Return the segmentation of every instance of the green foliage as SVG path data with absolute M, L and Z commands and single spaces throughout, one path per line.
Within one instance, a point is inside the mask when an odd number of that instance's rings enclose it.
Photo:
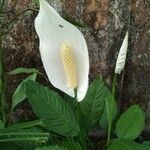
M 0 143 L 0 149 L 3 150 L 10 150 L 11 147 L 11 150 L 23 150 L 22 146 L 15 143 Z M 29 148 L 28 150 L 30 150 Z
M 1 119 L 0 121 L 0 129 L 3 129 L 4 127 L 4 123 Z
M 32 73 L 38 73 L 40 72 L 36 69 L 32 68 L 18 68 L 14 70 L 9 73 L 11 75 L 15 75 L 23 73 L 31 74 Z
M 76 98 L 72 97 L 68 96 L 70 95 L 65 94 L 63 98 L 63 100 L 64 100 L 69 104 L 73 111 L 75 111 L 76 106 L 78 105 L 78 101 L 74 99 Z
M 142 144 L 139 144 L 132 141 L 124 140 L 112 140 L 112 141 L 109 147 L 108 146 L 108 150 L 150 150 L 150 148 Z
M 123 139 L 129 139 L 131 140 L 136 138 L 141 132 L 144 127 L 144 125 L 145 117 L 143 112 L 141 108 L 137 105 L 134 105 L 132 106 L 126 111 L 122 114 L 116 125 L 116 133 L 118 137 L 118 138 Z
M 144 141 L 143 144 L 150 147 L 150 141 Z
M 32 121 L 24 123 L 20 123 L 13 125 L 12 125 L 9 127 L 2 129 L 0 129 L 0 135 L 2 133 L 6 133 L 14 131 L 21 129 L 32 128 L 38 126 L 43 127 L 43 124 L 41 120 L 34 120 L 36 121 Z
M 41 138 L 46 139 L 48 139 L 49 135 L 49 133 L 47 133 L 43 132 L 43 133 L 36 131 L 36 132 L 31 130 L 32 129 L 28 130 L 24 130 L 26 131 L 23 130 L 14 132 L 5 133 L 1 133 L 0 136 L 0 144 L 3 140 L 5 143 L 5 139 L 6 141 L 11 139 L 14 140 L 12 139 L 16 140 L 14 139 L 19 138 L 19 141 L 23 140 L 26 139 L 24 140 L 28 139 L 31 140 L 29 139 L 33 140 L 31 139 L 35 140 L 33 139 L 37 140 Z
M 94 145 L 90 145 L 90 141 L 88 138 L 88 134 L 91 129 L 99 123 L 105 131 L 109 133 L 108 130 L 108 126 L 114 125 L 114 121 L 118 113 L 117 103 L 114 101 L 115 89 L 115 81 L 114 84 L 113 95 L 104 84 L 102 79 L 97 79 L 91 84 L 89 88 L 86 96 L 83 101 L 79 103 L 69 96 L 65 94 L 64 100 L 55 92 L 35 82 L 37 74 L 41 74 L 39 71 L 33 68 L 18 68 L 10 73 L 10 75 L 14 75 L 22 73 L 33 73 L 20 83 L 13 95 L 12 104 L 12 108 L 13 108 L 27 97 L 35 113 L 39 118 L 40 120 L 33 121 L 25 123 L 18 124 L 5 128 L 3 122 L 0 121 L 0 146 L 3 150 L 7 150 L 10 148 L 7 146 L 12 144 L 11 150 L 34 150 L 32 149 L 40 150 L 86 150 L 87 148 L 92 149 Z M 143 142 L 143 144 L 139 144 L 132 141 L 131 140 L 135 139 L 141 132 L 144 126 L 144 121 L 145 119 L 143 111 L 140 109 L 138 105 L 134 105 L 121 115 L 116 125 L 116 132 L 118 139 L 113 140 L 107 139 L 107 150 L 148 150 L 149 142 Z M 34 130 L 35 127 L 39 127 L 38 130 Z M 111 131 L 108 137 L 111 137 L 112 129 Z M 112 124 L 110 123 L 112 120 Z M 97 146 L 97 142 L 95 145 Z M 87 146 L 91 146 L 90 148 Z M 78 126 L 81 125 L 82 127 Z
M 37 76 L 37 73 L 35 73 L 29 76 L 19 84 L 19 85 L 15 91 L 12 97 L 12 109 L 14 109 L 16 105 L 17 105 L 21 102 L 26 98 L 26 87 L 24 83 L 29 80 L 35 81 Z
M 63 145 L 64 146 L 70 150 L 82 150 L 82 149 L 79 143 L 74 140 L 75 139 L 69 138 L 66 140 L 64 140 Z
M 96 79 L 90 86 L 88 90 L 87 94 L 85 98 L 80 104 L 81 117 L 81 121 L 84 127 L 86 128 L 90 128 L 92 126 L 96 125 L 99 121 L 102 115 L 103 110 L 104 106 L 104 103 L 105 97 L 107 94 L 107 90 L 105 86 L 104 85 L 104 84 L 101 79 Z
M 105 102 L 104 111 L 102 115 L 102 117 L 99 123 L 101 127 L 106 131 L 104 132 L 107 132 L 110 118 L 111 114 L 112 113 L 112 121 L 113 123 L 116 118 L 118 113 L 118 109 L 117 104 L 115 101 L 114 104 L 112 108 L 112 112 L 111 111 L 111 110 L 112 98 L 113 100 L 111 92 L 107 89 L 107 91 L 105 97 L 104 96 Z
M 50 146 L 46 147 L 37 148 L 34 150 L 70 150 L 61 146 L 56 146 L 58 145 L 54 146 Z
M 37 142 L 41 143 L 39 142 L 45 143 L 49 140 L 48 139 L 49 134 L 47 133 L 38 133 L 38 132 L 36 133 L 32 132 L 34 133 L 30 132 L 28 133 L 26 132 L 9 132 L 11 133 L 6 133 L 0 134 L 0 143 L 11 142 L 27 142 L 25 143 L 30 142 L 35 142 L 33 141 Z
M 27 97 L 33 109 L 37 115 L 43 122 L 48 130 L 53 131 L 59 134 L 66 136 L 74 136 L 78 134 L 79 132 L 79 126 L 74 114 L 69 106 L 56 92 L 52 91 L 47 88 L 42 86 L 35 82 L 31 81 L 27 81 L 26 84 L 27 88 Z
M 8 147 L 7 145 L 12 145 L 10 144 L 13 143 L 14 143 L 15 147 L 14 145 L 14 150 L 19 149 L 23 150 L 22 149 L 22 148 L 25 149 L 34 149 L 35 147 L 44 146 L 47 142 L 48 144 L 49 137 L 50 139 L 50 134 L 44 130 L 43 130 L 40 128 L 29 128 L 27 129 L 19 129 L 17 130 L 4 133 L 0 133 L 0 148 L 2 145 L 3 149 L 8 149 Z M 5 143 L 7 143 L 7 144 L 6 146 Z M 11 149 L 13 149 L 12 147 Z
M 39 0 L 32 0 L 32 4 L 37 7 L 39 7 Z

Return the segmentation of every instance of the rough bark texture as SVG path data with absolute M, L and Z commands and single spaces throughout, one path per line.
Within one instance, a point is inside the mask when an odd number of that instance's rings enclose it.
M 93 79 L 98 75 L 102 75 L 108 86 L 110 86 L 115 66 L 117 55 L 127 30 L 129 30 L 129 48 L 126 66 L 124 71 L 119 78 L 118 98 L 122 104 L 122 108 L 124 109 L 131 104 L 138 103 L 146 110 L 148 115 L 150 111 L 150 82 L 149 78 L 150 74 L 150 41 L 149 43 L 150 35 L 150 1 L 148 0 L 84 0 L 49 0 L 50 4 L 63 16 L 65 16 L 82 21 L 88 25 L 92 30 L 82 30 L 88 44 L 90 59 L 90 78 Z M 10 71 L 18 67 L 35 67 L 42 71 L 43 71 L 38 48 L 38 38 L 35 32 L 33 23 L 37 12 L 35 11 L 28 11 L 21 16 L 11 28 L 10 32 L 3 38 L 3 46 L 5 49 L 4 57 L 6 70 Z M 7 0 L 3 22 L 5 23 L 11 19 L 17 14 L 22 11 L 34 7 L 31 0 Z M 17 76 L 18 77 L 12 77 L 8 80 L 9 86 L 8 94 L 10 100 L 13 91 L 22 78 Z

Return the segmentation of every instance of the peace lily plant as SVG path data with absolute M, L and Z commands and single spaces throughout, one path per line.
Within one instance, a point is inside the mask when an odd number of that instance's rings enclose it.
M 124 69 L 128 46 L 128 32 L 127 32 L 120 49 L 116 64 L 113 82 L 111 91 L 105 86 L 104 81 L 100 77 L 96 79 L 88 86 L 89 63 L 88 50 L 84 37 L 76 27 L 65 20 L 44 0 L 39 0 L 40 7 L 39 12 L 35 20 L 35 28 L 39 38 L 39 48 L 43 64 L 49 80 L 53 86 L 64 92 L 61 96 L 56 92 L 36 82 L 37 75 L 41 75 L 46 78 L 44 74 L 33 68 L 19 68 L 8 74 L 10 75 L 14 75 L 22 73 L 30 74 L 26 79 L 21 82 L 13 94 L 12 99 L 12 106 L 7 118 L 3 120 L 3 113 L 0 113 L 0 149 L 6 150 L 11 148 L 11 150 L 89 150 L 104 149 L 111 150 L 149 150 L 149 146 L 150 142 L 142 140 L 138 143 L 134 142 L 142 139 L 142 135 L 140 135 L 144 127 L 144 113 L 138 105 L 133 105 L 122 114 L 119 111 L 116 100 L 115 91 L 117 80 L 117 75 Z M 19 103 L 21 103 L 24 99 L 28 100 L 34 112 L 37 116 L 38 120 L 22 123 L 14 123 L 10 122 L 9 117 Z M 98 138 L 94 137 L 95 141 L 90 136 L 93 130 L 95 130 L 99 133 Z M 5 106 L 2 100 L 2 106 Z M 4 0 L 3 1 L 2 6 L 4 5 Z
M 126 60 L 127 53 L 128 47 L 128 32 L 127 32 L 124 39 L 120 49 L 119 52 L 117 59 L 115 70 L 114 77 L 113 76 L 112 91 L 112 100 L 110 106 L 110 115 L 109 124 L 108 131 L 107 144 L 109 144 L 111 134 L 112 130 L 111 132 L 112 128 L 112 119 L 113 109 L 115 106 L 115 88 L 117 79 L 117 75 L 121 73 L 121 72 L 124 68 Z
M 86 42 L 81 32 L 74 26 L 65 20 L 44 0 L 40 0 L 40 9 L 38 15 L 35 20 L 35 28 L 40 40 L 40 51 L 43 64 L 49 79 L 53 86 L 59 89 L 72 97 L 75 97 L 75 88 L 77 91 L 77 100 L 80 101 L 85 97 L 88 87 L 89 62 L 88 51 Z

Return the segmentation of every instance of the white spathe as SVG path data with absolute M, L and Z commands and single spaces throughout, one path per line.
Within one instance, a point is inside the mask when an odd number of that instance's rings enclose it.
M 75 60 L 77 72 L 78 81 L 77 96 L 77 100 L 79 101 L 83 100 L 87 92 L 89 79 L 88 77 L 89 73 L 89 59 L 87 45 L 85 40 L 81 32 L 74 26 L 65 20 L 44 0 L 40 0 L 40 9 L 38 15 L 35 20 L 35 28 L 40 40 L 40 51 L 42 62 L 47 74 L 49 79 L 53 86 L 59 89 L 72 97 L 74 97 L 75 96 L 74 89 L 71 89 L 68 85 L 60 52 L 63 44 L 64 45 L 65 44 L 70 46 Z
M 116 74 L 120 74 L 123 69 L 124 68 L 126 59 L 128 46 L 128 32 L 127 32 L 124 39 L 121 47 L 119 52 L 116 64 L 115 72 Z

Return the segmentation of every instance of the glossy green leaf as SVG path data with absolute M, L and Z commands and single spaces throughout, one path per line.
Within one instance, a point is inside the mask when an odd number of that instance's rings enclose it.
M 41 139 L 41 142 L 45 142 L 48 141 L 49 134 L 47 133 L 43 133 L 29 132 L 29 134 L 26 130 L 26 132 L 16 132 L 4 133 L 0 134 L 0 143 L 13 142 L 17 142 L 15 143 L 19 142 L 23 142 L 34 141 L 39 141 L 39 143 Z
M 34 73 L 38 73 L 40 72 L 36 69 L 32 68 L 18 68 L 14 70 L 9 73 L 11 75 L 16 75 L 22 73 L 28 73 L 26 74 L 30 73 L 28 74 Z
M 77 121 L 72 110 L 66 102 L 55 92 L 35 82 L 31 81 L 27 81 L 26 84 L 27 93 L 27 97 L 32 107 L 36 114 L 43 122 L 48 130 L 53 131 L 59 134 L 66 136 L 73 136 L 78 134 L 79 132 L 79 126 Z
M 15 150 L 18 148 L 20 148 L 20 150 L 27 149 L 25 150 L 30 150 L 31 148 L 31 150 L 38 146 L 44 146 L 47 142 L 48 144 L 48 142 L 50 135 L 49 133 L 43 130 L 41 130 L 37 128 L 31 128 L 27 129 L 22 129 L 10 132 L 4 133 L 0 133 L 0 147 L 2 144 L 3 148 L 3 149 L 7 149 L 7 145 L 9 145 L 13 142 L 16 148 Z M 7 144 L 6 146 L 5 144 L 6 142 Z
M 112 115 L 112 121 L 114 124 L 114 120 L 116 119 L 118 113 L 118 109 L 117 104 L 118 103 L 114 102 L 114 106 L 112 108 L 112 113 L 111 111 L 112 97 L 112 95 L 110 91 L 108 89 L 107 92 L 105 96 L 105 102 L 104 111 L 101 119 L 99 123 L 100 125 L 105 131 L 106 132 L 108 131 L 108 127 L 109 123 L 108 123 L 110 119 L 111 113 Z
M 3 129 L 4 127 L 4 123 L 1 119 L 0 121 L 0 129 Z
M 144 113 L 141 108 L 137 105 L 133 105 L 124 112 L 119 119 L 116 125 L 116 133 L 118 137 L 118 138 L 123 139 L 132 139 L 130 140 L 134 139 L 139 136 L 139 135 L 143 129 L 145 124 L 144 121 L 145 123 L 145 118 Z
M 106 96 L 108 91 L 103 82 L 101 79 L 96 79 L 90 86 L 89 88 L 86 96 L 82 102 L 80 102 L 81 119 L 81 122 L 85 128 L 90 128 L 92 126 L 96 125 L 99 121 L 101 119 L 104 107 L 104 103 L 105 97 Z
M 44 138 L 48 139 L 49 135 L 49 133 L 43 132 L 43 134 L 40 130 L 40 132 L 35 130 L 35 131 L 31 129 L 27 129 L 29 130 L 22 130 L 5 133 L 0 133 L 0 143 L 2 139 L 5 140 L 3 139 L 9 140 L 10 138 L 13 139 L 20 138 L 19 140 L 20 142 L 21 138 L 26 139 L 29 138 L 35 138 L 36 141 L 36 138 L 42 138 L 46 139 Z
M 32 0 L 32 4 L 37 7 L 39 7 L 39 0 Z
M 45 130 L 43 128 L 36 126 L 38 127 L 34 127 L 32 126 L 31 128 L 19 129 L 19 127 L 12 131 L 0 133 L 0 147 L 2 144 L 3 143 L 7 143 L 9 146 L 12 142 L 13 143 L 16 145 L 16 149 L 15 150 L 20 147 L 20 150 L 31 150 L 29 149 L 33 150 L 36 147 L 40 146 L 44 146 L 48 142 L 51 137 L 50 133 L 49 133 Z M 7 146 L 4 144 L 3 145 L 4 150 L 6 148 L 7 150 Z
M 144 141 L 143 144 L 150 147 L 150 141 Z
M 22 150 L 22 146 L 19 145 L 15 143 L 8 143 L 10 144 L 6 143 L 0 143 L 0 149 L 3 150 L 10 150 L 10 146 L 11 148 L 11 150 Z M 28 150 L 29 150 L 29 149 L 28 148 Z
M 37 76 L 37 73 L 35 73 L 29 76 L 19 84 L 19 85 L 15 91 L 12 97 L 12 109 L 14 109 L 16 105 L 17 105 L 21 102 L 26 98 L 26 88 L 24 83 L 29 80 L 35 81 Z
M 113 140 L 107 150 L 150 150 L 150 148 L 142 144 L 139 144 L 132 141 L 124 140 Z
M 34 150 L 70 150 L 61 146 L 59 146 L 55 145 L 57 146 L 53 146 L 43 147 L 37 148 Z
M 23 123 L 19 123 L 14 125 L 12 125 L 9 127 L 2 129 L 0 129 L 0 134 L 5 133 L 7 133 L 18 130 L 23 129 L 36 127 L 37 126 L 44 127 L 43 122 L 40 120 L 36 120 L 34 121 L 27 122 Z
M 63 141 L 63 146 L 69 149 L 70 150 L 82 150 L 82 149 L 79 143 L 77 142 L 72 138 L 68 138 L 68 139 Z

